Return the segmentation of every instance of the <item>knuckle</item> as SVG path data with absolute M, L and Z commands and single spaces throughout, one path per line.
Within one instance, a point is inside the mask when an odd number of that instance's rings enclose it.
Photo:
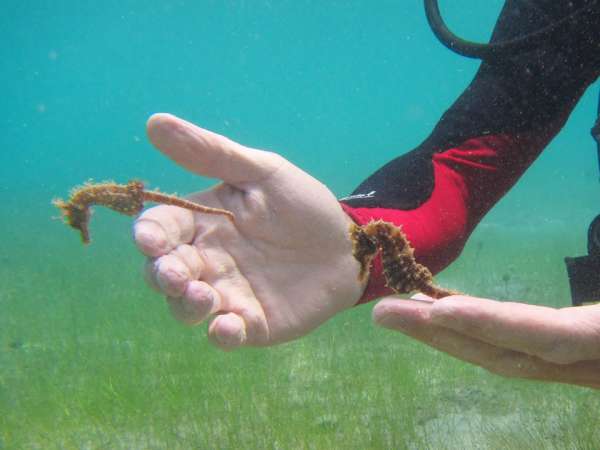
M 189 273 L 186 267 L 172 266 L 170 265 L 164 268 L 161 268 L 159 274 L 163 281 L 169 284 L 178 284 L 187 281 Z
M 168 255 L 157 260 L 156 275 L 157 283 L 161 290 L 168 295 L 174 296 L 178 296 L 182 294 L 186 284 L 190 279 L 190 273 L 187 267 L 176 258 Z
M 181 244 L 174 250 L 174 255 L 181 260 L 182 264 L 186 266 L 189 272 L 192 279 L 198 278 L 201 272 L 202 266 L 202 261 L 195 247 L 188 244 Z

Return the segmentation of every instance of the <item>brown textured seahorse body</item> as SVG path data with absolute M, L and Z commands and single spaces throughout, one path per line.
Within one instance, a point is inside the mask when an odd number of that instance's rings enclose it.
M 176 206 L 203 213 L 224 215 L 233 220 L 233 213 L 223 209 L 207 207 L 175 196 L 155 191 L 146 191 L 142 182 L 138 180 L 133 180 L 124 185 L 112 182 L 92 183 L 88 182 L 82 186 L 74 188 L 68 201 L 57 199 L 52 202 L 61 210 L 67 224 L 80 231 L 82 241 L 86 244 L 90 242 L 89 223 L 91 216 L 91 206 L 96 205 L 102 205 L 120 213 L 132 216 L 140 213 L 144 206 L 144 202 L 148 201 Z
M 363 281 L 367 278 L 372 260 L 380 252 L 386 285 L 398 294 L 409 293 L 416 290 L 436 299 L 458 293 L 436 286 L 433 282 L 433 277 L 430 271 L 424 266 L 416 262 L 413 250 L 407 238 L 400 228 L 389 222 L 379 220 L 370 222 L 363 226 L 351 225 L 350 234 L 353 245 L 353 254 L 362 266 L 359 276 Z

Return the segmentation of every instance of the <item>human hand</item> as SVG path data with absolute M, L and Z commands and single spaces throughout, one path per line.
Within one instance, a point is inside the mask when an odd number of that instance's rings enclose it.
M 144 212 L 134 224 L 134 238 L 140 250 L 147 256 L 146 273 L 149 284 L 167 297 L 173 315 L 184 323 L 197 324 L 212 316 L 209 332 L 210 341 L 225 350 L 245 345 L 262 346 L 288 341 L 306 334 L 340 311 L 356 304 L 364 288 L 358 280 L 359 263 L 354 259 L 348 230 L 351 221 L 341 208 L 335 197 L 324 185 L 277 154 L 249 148 L 168 114 L 156 114 L 149 119 L 147 129 L 150 140 L 163 153 L 188 170 L 199 175 L 221 179 L 223 183 L 209 190 L 191 195 L 189 199 L 198 203 L 231 211 L 235 217 L 233 223 L 222 216 L 207 215 L 171 206 L 157 206 Z
M 378 303 L 373 310 L 373 319 L 378 325 L 399 331 L 428 345 L 470 363 L 478 365 L 494 373 L 505 376 L 566 383 L 596 388 L 600 388 L 600 305 L 596 305 L 558 309 L 511 302 L 502 302 L 459 295 L 447 297 L 436 301 L 422 295 L 418 295 L 409 300 L 388 298 Z

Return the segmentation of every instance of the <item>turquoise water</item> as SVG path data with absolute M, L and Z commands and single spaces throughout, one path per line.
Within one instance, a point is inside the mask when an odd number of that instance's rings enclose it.
M 276 399 L 295 389 L 302 395 L 302 383 L 329 383 L 316 372 L 300 381 L 286 376 L 286 365 L 297 353 L 322 359 L 331 377 L 353 367 L 349 361 L 331 362 L 330 358 L 352 359 L 373 354 L 363 343 L 366 335 L 375 348 L 422 349 L 412 342 L 369 328 L 370 306 L 358 308 L 310 338 L 276 349 L 223 355 L 205 346 L 204 329 L 186 330 L 172 322 L 159 298 L 144 286 L 141 275 L 142 260 L 129 240 L 131 220 L 98 210 L 92 225 L 95 244 L 83 249 L 76 234 L 52 218 L 59 214 L 49 202 L 87 179 L 124 181 L 137 177 L 165 191 L 184 193 L 210 187 L 214 182 L 187 173 L 152 149 L 145 136 L 145 121 L 152 112 L 170 112 L 250 146 L 277 151 L 325 183 L 341 198 L 386 161 L 418 145 L 473 77 L 478 63 L 450 53 L 436 41 L 426 23 L 421 2 L 267 1 L 194 1 L 3 2 L 0 51 L 3 116 L 0 126 L 0 201 L 2 205 L 0 252 L 0 371 L 1 448 L 161 448 L 160 440 L 102 440 L 117 427 L 108 417 L 133 416 L 147 406 L 156 411 L 162 397 L 171 398 L 173 411 L 190 408 L 181 385 L 155 387 L 155 397 L 146 401 L 139 386 L 129 385 L 128 406 L 101 403 L 112 370 L 127 378 L 123 365 L 130 351 L 137 355 L 160 348 L 172 356 L 162 360 L 169 371 L 181 370 L 168 361 L 183 359 L 176 344 L 198 346 L 183 353 L 190 358 L 211 358 L 211 370 L 251 368 L 245 386 L 252 386 L 253 373 L 264 378 L 270 363 L 282 373 L 269 405 L 284 415 L 288 412 Z M 598 212 L 597 159 L 589 130 L 595 119 L 598 85 L 588 90 L 564 129 L 516 187 L 487 216 L 458 262 L 441 277 L 445 282 L 472 293 L 560 306 L 569 304 L 562 256 L 584 254 L 586 226 Z M 524 389 L 520 383 L 504 380 L 444 358 L 451 382 L 447 392 L 436 384 L 406 388 L 414 403 L 431 402 L 431 392 L 453 398 L 474 383 L 485 404 L 472 412 L 477 418 L 468 442 L 489 445 L 474 439 L 490 429 L 481 417 L 504 393 L 515 408 L 530 408 L 554 423 L 536 394 L 550 392 L 553 406 L 576 410 L 583 400 L 577 389 L 532 387 L 526 405 L 509 393 Z M 365 447 L 352 422 L 342 421 L 349 404 L 335 409 L 317 402 L 303 412 L 306 423 L 281 436 L 275 430 L 288 425 L 272 419 L 261 424 L 267 440 L 226 440 L 222 447 L 189 433 L 179 442 L 180 448 L 239 448 L 245 441 L 252 448 L 331 448 L 341 432 L 360 449 Z M 442 7 L 450 26 L 471 40 L 486 40 L 503 2 L 465 0 Z M 442 415 L 417 422 L 414 404 L 403 428 L 389 417 L 371 416 L 382 446 L 420 448 L 445 441 L 428 431 Z M 498 425 L 504 433 L 523 433 L 533 426 L 508 416 Z M 413 374 L 439 363 L 437 354 L 423 350 L 426 355 L 407 371 Z M 394 381 L 366 366 L 353 376 L 357 383 L 378 376 L 383 386 Z M 246 422 L 228 423 L 225 408 L 214 414 L 227 435 Z M 374 410 L 382 399 L 377 385 L 368 385 L 374 396 L 364 399 Z M 238 395 L 234 383 L 226 391 L 196 392 L 218 398 Z M 349 341 L 343 352 L 327 353 L 335 337 Z M 150 423 L 168 423 L 171 409 L 164 409 Z M 66 432 L 69 421 L 92 434 Z M 405 439 L 393 435 L 393 428 L 415 432 Z M 147 363 L 132 357 L 134 372 Z M 340 330 L 348 321 L 360 334 Z M 404 407 L 385 404 L 391 416 Z M 574 424 L 568 432 L 586 442 Z M 504 273 L 511 273 L 510 285 L 501 281 Z M 337 404 L 327 388 L 322 395 Z M 316 426 L 321 440 L 311 441 Z M 143 434 L 141 425 L 129 434 Z M 494 388 L 494 398 L 482 394 Z M 350 379 L 342 387 L 354 389 Z
M 46 198 L 65 193 L 69 187 L 87 178 L 124 180 L 135 175 L 163 188 L 182 192 L 211 184 L 185 173 L 153 151 L 144 136 L 144 122 L 152 112 L 169 111 L 251 146 L 278 151 L 326 183 L 341 196 L 391 158 L 416 146 L 428 133 L 439 117 L 469 82 L 478 64 L 450 53 L 435 40 L 426 23 L 420 3 L 381 2 L 375 7 L 365 2 L 230 2 L 106 2 L 100 7 L 87 7 L 75 2 L 10 2 L 3 17 L 2 68 L 0 75 L 4 91 L 5 116 L 2 125 L 2 156 L 3 200 L 16 204 L 22 192 L 44 217 L 51 213 Z M 526 205 L 560 217 L 563 208 L 586 221 L 595 212 L 594 147 L 587 133 L 594 119 L 595 95 L 592 88 L 579 105 L 566 128 L 504 203 L 530 203 Z M 455 10 L 443 9 L 449 24 L 471 39 L 487 39 L 502 1 L 484 3 L 462 1 Z M 563 202 L 565 192 L 581 191 L 582 203 Z M 502 206 L 490 217 L 500 222 L 509 215 Z

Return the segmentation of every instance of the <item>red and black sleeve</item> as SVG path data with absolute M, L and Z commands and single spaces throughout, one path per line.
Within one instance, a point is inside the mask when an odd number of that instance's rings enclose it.
M 495 203 L 510 189 L 560 130 L 583 93 L 600 76 L 600 1 L 589 13 L 564 27 L 550 39 L 507 57 L 484 61 L 470 85 L 442 117 L 429 137 L 417 148 L 389 162 L 363 182 L 350 196 L 340 200 L 345 211 L 360 225 L 380 219 L 400 225 L 415 249 L 415 258 L 436 274 L 457 258 L 474 228 Z M 562 19 L 593 0 L 558 2 L 551 0 L 513 1 L 507 0 L 493 32 L 491 42 L 501 42 L 522 37 Z M 360 302 L 368 301 L 392 292 L 385 286 L 380 259 L 373 262 L 369 282 Z

